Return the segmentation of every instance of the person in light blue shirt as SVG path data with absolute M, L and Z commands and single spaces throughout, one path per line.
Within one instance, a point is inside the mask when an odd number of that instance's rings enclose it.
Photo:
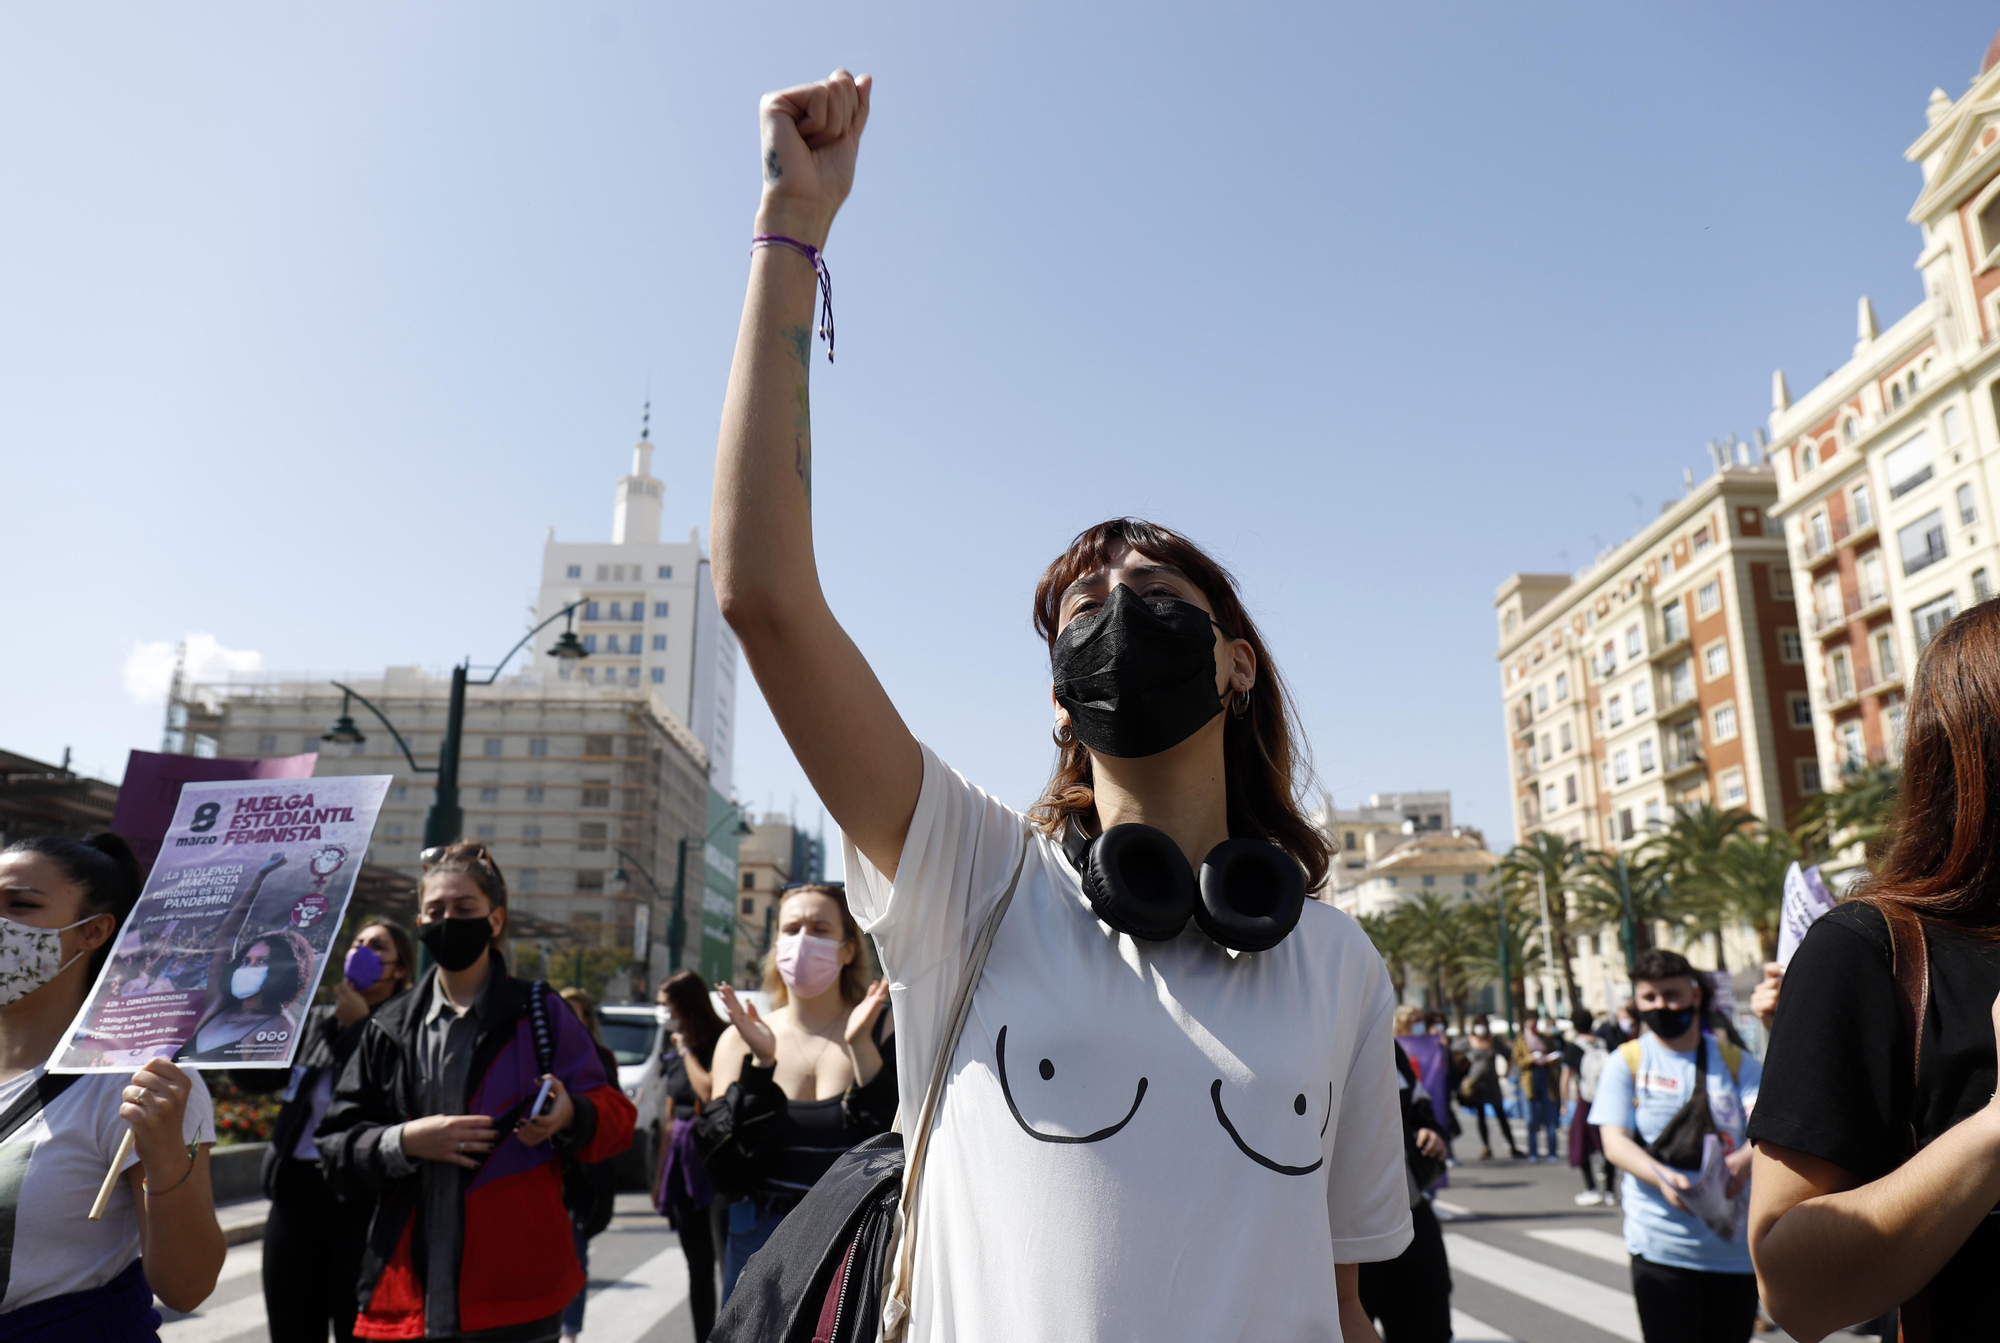
M 1655 948 L 1641 954 L 1634 964 L 1635 1004 L 1647 1033 L 1610 1054 L 1601 1074 L 1588 1122 L 1600 1126 L 1605 1158 L 1623 1171 L 1624 1235 L 1632 1261 L 1634 1295 L 1646 1343 L 1742 1343 L 1750 1338 L 1756 1315 L 1757 1291 L 1746 1236 L 1741 1225 L 1725 1239 L 1682 1204 L 1678 1193 L 1691 1185 L 1695 1172 L 1668 1169 L 1645 1151 L 1695 1093 L 1698 1045 L 1706 1052 L 1706 1086 L 1713 1125 L 1725 1148 L 1732 1195 L 1747 1181 L 1752 1150 L 1745 1139 L 1749 1111 L 1755 1102 L 1760 1076 L 1758 1060 L 1700 1028 L 1705 996 L 1692 967 L 1680 954 Z

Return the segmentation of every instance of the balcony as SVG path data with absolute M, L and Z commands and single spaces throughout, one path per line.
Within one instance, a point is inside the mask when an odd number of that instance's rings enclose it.
M 1670 747 L 1664 760 L 1661 775 L 1663 782 L 1670 782 L 1705 767 L 1705 757 L 1699 748 L 1675 749 Z
M 1840 631 L 1851 621 L 1875 615 L 1889 607 L 1887 590 L 1862 594 L 1843 589 L 1841 596 L 1841 610 L 1834 612 L 1816 609 L 1813 616 L 1813 628 L 1815 635 L 1823 638 Z
M 1691 687 L 1677 697 L 1670 686 L 1667 698 L 1661 701 L 1657 711 L 1660 720 L 1664 721 L 1694 712 L 1698 709 L 1698 695 Z
M 1666 637 L 1668 640 L 1650 652 L 1649 659 L 1656 663 L 1667 660 L 1674 656 L 1686 653 L 1691 647 L 1690 636 L 1684 631 L 1675 632 L 1669 631 Z
M 1875 520 L 1871 517 L 1858 525 L 1846 520 L 1830 520 L 1824 537 L 1817 536 L 1810 519 L 1807 520 L 1804 544 L 1794 550 L 1798 563 L 1809 567 L 1822 564 L 1831 559 L 1839 549 L 1855 544 L 1875 534 L 1878 528 Z

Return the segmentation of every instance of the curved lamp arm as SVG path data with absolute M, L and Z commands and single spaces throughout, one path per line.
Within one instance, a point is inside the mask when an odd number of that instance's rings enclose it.
M 342 683 L 330 682 L 334 686 L 364 705 L 392 735 L 414 772 L 421 773 L 438 773 L 439 766 L 423 766 L 418 764 L 408 744 L 385 714 L 364 696 Z
M 638 871 L 644 878 L 656 897 L 664 898 L 664 894 L 648 870 L 626 851 L 614 845 L 612 851 Z
M 557 620 L 570 616 L 583 603 L 577 602 L 569 605 L 534 627 L 515 645 L 506 654 L 494 667 L 491 673 L 483 679 L 468 678 L 467 683 L 474 685 L 489 685 L 495 682 L 513 656 L 528 644 L 532 638 Z

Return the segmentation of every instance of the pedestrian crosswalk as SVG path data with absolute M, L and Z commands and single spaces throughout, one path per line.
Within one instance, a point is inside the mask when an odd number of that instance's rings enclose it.
M 1444 1236 L 1453 1274 L 1466 1274 L 1508 1291 L 1525 1295 L 1597 1330 L 1632 1343 L 1644 1343 L 1631 1294 L 1623 1292 L 1457 1232 Z

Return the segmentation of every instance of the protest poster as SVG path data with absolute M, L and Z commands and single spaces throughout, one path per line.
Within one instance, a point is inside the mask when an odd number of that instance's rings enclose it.
M 317 752 L 263 759 L 239 759 L 191 756 L 132 750 L 129 754 L 111 827 L 131 845 L 143 871 L 148 870 L 159 856 L 162 839 L 170 825 L 182 787 L 189 782 L 236 780 L 309 778 L 313 774 L 318 757 Z
M 293 780 L 185 782 L 158 858 L 97 982 L 48 1067 L 51 1073 L 128 1072 L 157 1056 L 190 1068 L 285 1067 L 294 1059 L 304 1019 L 350 898 L 390 776 L 352 776 Z
M 1776 961 L 1782 966 L 1787 966 L 1811 925 L 1817 918 L 1835 907 L 1836 902 L 1825 886 L 1818 867 L 1803 868 L 1795 861 L 1787 871 L 1784 881 Z

